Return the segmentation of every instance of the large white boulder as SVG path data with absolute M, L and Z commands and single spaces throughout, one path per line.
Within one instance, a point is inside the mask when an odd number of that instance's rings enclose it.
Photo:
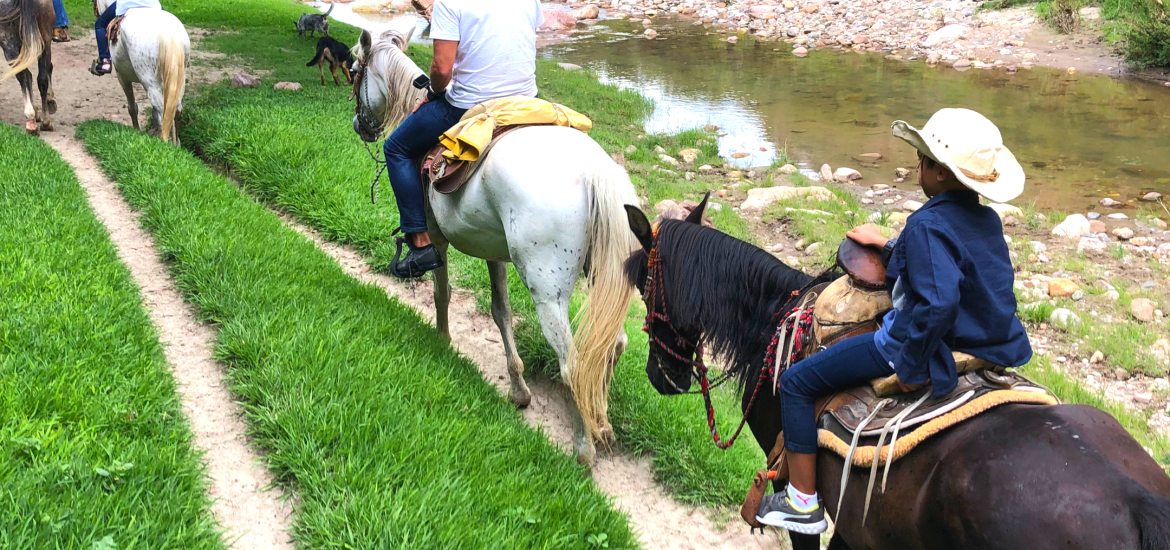
M 1083 214 L 1072 214 L 1054 228 L 1050 234 L 1073 239 L 1079 238 L 1082 234 L 1090 232 L 1090 226 L 1089 221 Z
M 801 198 L 819 200 L 835 200 L 835 196 L 826 188 L 817 186 L 803 187 L 779 186 L 775 187 L 753 188 L 748 191 L 748 198 L 739 206 L 742 211 L 759 211 L 777 201 L 795 198 Z

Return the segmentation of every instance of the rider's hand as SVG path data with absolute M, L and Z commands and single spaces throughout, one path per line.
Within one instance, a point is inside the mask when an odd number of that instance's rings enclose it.
M 868 223 L 851 229 L 847 234 L 847 237 L 862 245 L 874 247 L 879 249 L 885 246 L 889 239 L 881 234 L 878 228 L 875 224 Z
M 419 101 L 414 108 L 413 107 L 412 113 L 417 111 L 422 105 L 428 102 L 428 99 L 424 96 L 423 98 L 419 100 Z
M 924 384 L 907 384 L 903 383 L 899 378 L 898 383 L 899 387 L 903 393 L 909 393 L 917 390 L 924 386 Z

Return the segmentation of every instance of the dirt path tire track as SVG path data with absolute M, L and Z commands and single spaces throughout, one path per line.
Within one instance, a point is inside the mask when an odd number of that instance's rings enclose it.
M 184 301 L 160 258 L 149 234 L 138 225 L 138 217 L 74 135 L 75 125 L 88 119 L 102 118 L 129 125 L 125 96 L 114 74 L 97 79 L 86 71 L 93 53 L 92 33 L 82 33 L 69 43 L 53 43 L 53 88 L 60 108 L 53 118 L 56 130 L 40 134 L 73 168 L 98 219 L 105 225 L 118 254 L 139 287 L 146 308 L 164 346 L 167 362 L 178 386 L 179 395 L 194 436 L 194 445 L 202 451 L 207 470 L 213 515 L 225 530 L 224 541 L 232 548 L 243 550 L 292 550 L 290 523 L 291 506 L 248 442 L 241 410 L 226 387 L 224 368 L 213 360 L 214 330 L 196 320 L 192 307 Z M 15 78 L 0 83 L 0 116 L 6 123 L 23 124 L 22 104 Z M 140 86 L 136 86 L 138 103 L 144 112 L 149 105 Z M 147 115 L 140 111 L 140 122 L 145 126 Z M 201 35 L 197 28 L 190 30 L 195 37 Z M 206 78 L 196 71 L 192 79 Z
M 185 303 L 161 260 L 150 236 L 138 223 L 138 216 L 120 194 L 113 182 L 106 177 L 69 129 L 42 135 L 73 167 L 97 217 L 106 227 L 120 259 L 128 268 L 141 293 L 144 304 L 164 346 L 167 362 L 176 380 L 184 411 L 194 435 L 194 445 L 202 451 L 207 470 L 213 515 L 225 530 L 225 542 L 232 548 L 243 550 L 290 550 L 290 516 L 292 509 L 281 490 L 248 443 L 242 412 L 225 385 L 223 368 L 213 360 L 214 330 L 197 321 L 191 306 Z
M 770 530 L 763 535 L 750 535 L 736 516 L 721 528 L 711 517 L 720 512 L 678 503 L 661 487 L 654 482 L 652 465 L 648 459 L 617 453 L 610 455 L 600 452 L 593 468 L 593 480 L 602 491 L 614 498 L 617 507 L 627 514 L 640 543 L 645 550 L 734 549 L 776 549 L 782 546 L 775 532 Z M 475 363 L 487 381 L 495 385 L 502 395 L 508 396 L 509 388 L 504 352 L 497 327 L 490 316 L 477 312 L 474 297 L 455 289 L 452 294 L 449 314 L 453 347 Z M 374 285 L 416 310 L 433 324 L 435 311 L 432 281 L 407 283 L 371 271 L 367 262 L 356 250 L 328 241 L 312 229 L 282 215 L 287 225 L 305 236 L 336 261 L 349 275 L 362 282 Z M 568 418 L 568 395 L 559 384 L 529 373 L 527 380 L 533 395 L 532 403 L 523 413 L 526 421 L 543 432 L 565 451 L 571 453 L 572 428 Z

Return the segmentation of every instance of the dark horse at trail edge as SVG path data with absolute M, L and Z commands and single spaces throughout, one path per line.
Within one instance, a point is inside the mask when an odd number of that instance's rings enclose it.
M 1113 417 L 1093 407 L 1078 405 L 1045 406 L 1010 404 L 997 407 L 927 440 L 890 467 L 888 491 L 875 490 L 866 521 L 862 521 L 869 469 L 852 468 L 840 512 L 836 508 L 845 460 L 831 452 L 818 452 L 817 484 L 837 528 L 828 547 L 832 550 L 971 549 L 1083 550 L 1098 549 L 1170 550 L 1170 477 Z M 663 396 L 686 392 L 695 378 L 696 348 L 701 341 L 744 388 L 743 406 L 747 411 L 778 316 L 792 294 L 815 279 L 791 268 L 764 251 L 698 223 L 706 206 L 706 199 L 685 221 L 663 220 L 655 232 L 640 209 L 627 205 L 630 227 L 642 245 L 627 261 L 626 274 L 646 300 L 650 253 L 655 252 L 657 302 L 646 307 L 669 322 L 648 323 L 651 350 L 646 369 L 650 382 Z M 762 450 L 771 450 L 781 429 L 780 400 L 769 387 L 759 392 L 745 419 Z M 789 533 L 795 550 L 819 549 L 819 537 Z M 783 480 L 775 480 L 774 490 L 783 491 Z

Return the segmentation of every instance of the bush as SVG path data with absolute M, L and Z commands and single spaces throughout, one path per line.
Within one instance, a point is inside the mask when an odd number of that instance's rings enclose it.
M 1158 21 L 1153 21 L 1131 26 L 1125 34 L 1126 42 L 1123 50 L 1127 60 L 1137 67 L 1142 68 L 1152 66 L 1170 66 L 1170 24 Z

